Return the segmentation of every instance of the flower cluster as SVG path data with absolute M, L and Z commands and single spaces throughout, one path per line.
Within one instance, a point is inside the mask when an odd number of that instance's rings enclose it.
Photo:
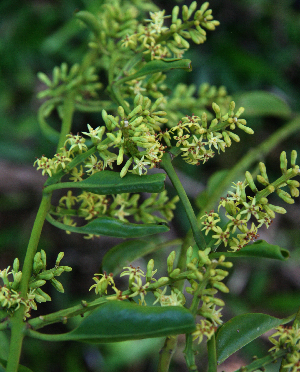
M 201 117 L 204 111 L 207 115 L 207 120 L 213 120 L 213 115 L 210 111 L 213 103 L 217 104 L 222 112 L 226 112 L 232 99 L 228 94 L 224 85 L 218 88 L 215 86 L 211 86 L 206 83 L 201 84 L 197 90 L 196 86 L 192 84 L 188 86 L 181 83 L 176 86 L 164 107 L 164 110 L 168 112 L 168 121 L 167 125 L 171 128 L 176 125 L 184 115 L 191 113 L 195 116 Z
M 275 213 L 279 213 L 283 214 L 287 211 L 282 207 L 273 205 L 269 203 L 267 196 L 274 192 L 284 201 L 290 204 L 294 203 L 294 198 L 299 196 L 299 182 L 291 179 L 299 174 L 299 168 L 296 164 L 297 152 L 293 150 L 291 156 L 291 168 L 287 170 L 287 165 L 286 152 L 281 153 L 280 160 L 282 176 L 271 184 L 269 181 L 264 163 L 260 162 L 259 165 L 260 173 L 257 177 L 257 181 L 265 187 L 259 192 L 249 171 L 245 173 L 246 181 L 234 183 L 233 186 L 234 191 L 230 191 L 226 198 L 222 198 L 219 204 L 218 212 L 221 208 L 225 208 L 225 216 L 229 220 L 225 227 L 221 228 L 218 224 L 221 219 L 219 213 L 212 212 L 204 214 L 202 224 L 206 234 L 211 233 L 216 245 L 222 243 L 233 251 L 237 251 L 250 242 L 258 238 L 258 230 L 263 224 L 268 228 L 275 217 Z M 255 195 L 253 196 L 247 196 L 245 190 L 248 185 Z M 286 186 L 290 187 L 290 193 L 281 189 Z
M 235 103 L 231 101 L 228 112 L 223 116 L 220 108 L 216 103 L 211 104 L 217 118 L 211 121 L 210 125 L 208 125 L 206 112 L 203 112 L 201 118 L 195 115 L 183 117 L 178 124 L 165 132 L 158 135 L 165 140 L 168 146 L 171 146 L 171 139 L 176 140 L 176 145 L 182 153 L 182 157 L 187 163 L 197 165 L 201 162 L 205 163 L 207 161 L 215 155 L 214 149 L 220 152 L 220 150 L 224 152 L 226 147 L 230 147 L 233 140 L 239 143 L 240 137 L 232 131 L 237 127 L 249 134 L 254 134 L 253 130 L 246 126 L 246 121 L 240 117 L 244 110 L 242 107 L 234 113 Z
M 210 3 L 206 2 L 196 11 L 198 4 L 194 0 L 188 8 L 185 4 L 182 8 L 182 19 L 178 18 L 180 9 L 178 5 L 173 8 L 171 19 L 172 23 L 169 28 L 164 25 L 164 19 L 170 17 L 165 15 L 165 11 L 150 12 L 150 19 L 146 19 L 147 25 L 138 24 L 134 33 L 126 35 L 122 42 L 122 46 L 134 50 L 141 50 L 144 54 L 149 55 L 151 59 L 159 59 L 169 57 L 181 58 L 185 51 L 189 49 L 189 43 L 186 39 L 190 39 L 198 45 L 206 41 L 206 31 L 203 29 L 212 30 L 220 23 L 212 18 L 212 10 L 208 9 Z M 190 19 L 194 13 L 193 19 Z
M 191 286 L 186 288 L 186 291 L 194 296 L 193 303 L 192 305 L 197 309 L 197 314 L 200 315 L 206 319 L 205 326 L 203 322 L 202 322 L 194 335 L 194 340 L 198 337 L 203 337 L 204 327 L 211 330 L 218 325 L 222 324 L 221 316 L 222 317 L 221 311 L 224 306 L 224 301 L 214 296 L 219 292 L 228 293 L 229 291 L 228 287 L 223 282 L 224 278 L 228 275 L 228 271 L 217 267 L 221 267 L 228 269 L 232 267 L 232 262 L 225 262 L 225 256 L 220 256 L 218 260 L 210 260 L 209 255 L 211 249 L 207 248 L 203 251 L 199 250 L 198 255 L 194 257 L 193 249 L 191 246 L 187 252 L 187 268 L 191 271 L 187 276 Z M 219 309 L 216 308 L 218 305 Z
M 274 345 L 269 351 L 277 351 L 281 349 L 285 349 L 289 351 L 285 357 L 285 362 L 282 368 L 288 369 L 293 372 L 296 372 L 300 370 L 300 329 L 298 324 L 288 327 L 280 326 L 276 328 L 277 330 L 273 335 L 268 338 Z
M 40 288 L 49 280 L 54 287 L 60 292 L 64 292 L 63 286 L 55 277 L 60 276 L 65 271 L 67 272 L 73 270 L 67 266 L 60 266 L 60 262 L 64 255 L 62 251 L 60 254 L 59 252 L 54 269 L 46 270 L 46 254 L 42 249 L 41 252 L 37 252 L 34 258 L 32 276 L 29 282 L 29 291 L 25 299 L 21 297 L 18 291 L 22 277 L 22 273 L 19 269 L 19 261 L 16 257 L 14 261 L 12 271 L 9 267 L 0 271 L 0 277 L 4 284 L 0 289 L 0 301 L 1 307 L 5 309 L 9 313 L 16 311 L 20 306 L 21 304 L 25 306 L 25 318 L 30 316 L 31 309 L 36 310 L 37 308 L 36 302 L 40 303 L 42 302 L 51 301 L 51 297 Z M 10 274 L 12 277 L 13 281 L 8 280 Z
M 72 217 L 82 217 L 87 221 L 104 216 L 115 217 L 122 221 L 128 222 L 127 217 L 133 216 L 134 220 L 138 222 L 149 223 L 153 223 L 170 221 L 173 217 L 173 212 L 175 205 L 178 201 L 180 197 L 176 196 L 169 201 L 166 190 L 158 194 L 154 193 L 148 198 L 139 204 L 140 195 L 125 193 L 114 195 L 109 198 L 105 195 L 99 195 L 94 193 L 83 191 L 77 196 L 74 195 L 70 189 L 66 195 L 61 198 L 57 207 L 51 213 L 59 216 L 60 220 L 66 225 L 71 226 L 76 226 L 77 224 Z M 92 238 L 93 234 L 85 237 Z M 158 213 L 162 216 L 161 218 Z

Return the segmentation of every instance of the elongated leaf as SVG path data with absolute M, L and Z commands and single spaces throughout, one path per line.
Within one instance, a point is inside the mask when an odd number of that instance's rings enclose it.
M 141 306 L 123 301 L 109 301 L 93 312 L 82 321 L 79 326 L 69 333 L 57 335 L 47 335 L 36 332 L 29 332 L 31 336 L 47 340 L 60 341 L 71 340 L 92 343 L 104 343 L 166 336 L 192 332 L 195 328 L 194 318 L 188 309 L 178 306 L 163 307 L 149 306 Z
M 218 364 L 221 363 L 238 350 L 266 332 L 282 324 L 286 324 L 292 320 L 294 316 L 283 319 L 279 319 L 265 314 L 257 313 L 250 313 L 237 316 L 233 318 L 220 327 L 217 333 L 216 340 L 216 347 Z
M 190 71 L 192 70 L 191 61 L 192 60 L 186 59 L 181 59 L 177 60 L 154 60 L 149 62 L 138 71 L 136 73 L 121 79 L 115 82 L 115 85 L 123 84 L 126 81 L 132 80 L 146 75 L 153 74 L 159 72 L 167 71 L 173 69 L 182 69 Z
M 75 183 L 73 187 L 78 187 L 91 192 L 102 195 L 107 195 L 123 193 L 135 193 L 142 192 L 155 193 L 160 192 L 164 190 L 164 183 L 166 176 L 164 173 L 160 173 L 149 175 L 140 176 L 133 174 L 128 174 L 124 177 L 120 179 L 120 174 L 117 172 L 107 170 L 96 173 L 88 178 L 80 182 Z
M 242 106 L 246 108 L 244 116 L 273 116 L 285 118 L 289 118 L 291 114 L 291 110 L 285 101 L 276 95 L 268 92 L 262 91 L 254 91 L 240 94 L 235 100 L 238 107 Z
M 164 173 L 160 173 L 142 176 L 131 174 L 127 174 L 125 177 L 121 178 L 119 173 L 117 172 L 105 170 L 94 174 L 86 179 L 77 183 L 71 182 L 57 183 L 48 187 L 43 191 L 49 192 L 55 189 L 72 188 L 77 188 L 97 194 L 102 195 L 109 195 L 123 193 L 136 193 L 140 192 L 157 193 L 164 190 L 164 183 L 166 176 Z
M 275 259 L 283 261 L 289 259 L 290 255 L 289 251 L 280 247 L 277 245 L 273 245 L 263 240 L 259 240 L 254 243 L 247 245 L 237 252 L 225 252 L 227 253 L 222 252 L 214 253 L 210 256 L 213 258 L 218 257 L 223 254 L 227 257 L 233 257 L 237 258 L 242 257 L 258 257 Z
M 169 230 L 169 227 L 165 224 L 137 224 L 124 222 L 114 218 L 108 217 L 100 217 L 96 219 L 81 227 L 69 226 L 59 222 L 49 215 L 48 215 L 46 219 L 50 223 L 59 228 L 68 231 L 83 234 L 90 234 L 110 236 L 114 237 L 123 238 L 135 238 L 165 232 Z
M 154 243 L 150 241 L 138 240 L 130 240 L 119 244 L 115 246 L 106 253 L 103 258 L 102 263 L 102 270 L 115 275 L 121 272 L 122 268 L 130 263 L 136 259 L 145 255 L 153 251 L 156 247 Z

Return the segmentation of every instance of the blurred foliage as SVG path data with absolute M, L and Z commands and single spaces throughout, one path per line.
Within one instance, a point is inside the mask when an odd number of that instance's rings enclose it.
M 11 264 L 15 256 L 22 260 L 40 198 L 43 179 L 32 166 L 35 159 L 43 154 L 52 156 L 55 147 L 42 137 L 36 118 L 38 108 L 41 103 L 35 96 L 43 88 L 36 77 L 38 70 L 50 75 L 54 65 L 59 65 L 64 61 L 71 65 L 81 60 L 82 51 L 86 50 L 87 31 L 72 16 L 76 9 L 96 12 L 101 0 L 21 1 L 2 0 L 0 6 L 1 21 L 0 32 L 0 118 L 0 219 L 1 223 L 0 240 L 1 269 Z M 178 82 L 199 86 L 203 81 L 217 86 L 224 85 L 236 101 L 244 91 L 264 90 L 274 93 L 285 100 L 295 113 L 300 105 L 300 53 L 300 0 L 227 0 L 212 0 L 210 4 L 215 16 L 221 23 L 216 32 L 209 34 L 205 45 L 194 45 L 185 57 L 192 60 L 193 72 L 171 71 L 173 88 Z M 292 251 L 292 258 L 287 262 L 274 264 L 271 260 L 261 262 L 241 260 L 235 267 L 228 282 L 231 292 L 227 299 L 227 318 L 249 311 L 266 312 L 276 316 L 284 316 L 293 312 L 299 306 L 300 272 L 299 226 L 300 218 L 299 203 L 290 207 L 287 215 L 276 220 L 264 238 Z M 31 366 L 34 371 L 73 371 L 151 371 L 156 369 L 157 357 L 150 356 L 162 340 L 147 340 L 139 342 L 100 346 L 90 346 L 78 344 L 43 344 L 34 339 L 24 345 L 22 364 Z M 65 263 L 73 268 L 73 272 L 64 278 L 65 295 L 59 294 L 49 289 L 53 302 L 41 305 L 33 316 L 54 311 L 72 304 L 78 299 L 88 299 L 88 289 L 92 283 L 92 275 L 99 270 L 99 264 L 106 250 L 120 241 L 103 238 L 89 242 L 74 234 L 70 236 L 45 224 L 39 248 L 47 251 L 50 266 L 54 262 L 58 251 L 65 250 Z M 250 140 L 242 136 L 240 144 L 228 149 L 225 156 L 216 157 L 210 162 L 200 167 L 189 166 L 176 159 L 176 166 L 187 176 L 184 185 L 200 192 L 214 170 L 231 168 L 251 147 L 255 147 L 286 122 L 284 117 L 249 118 L 248 124 L 256 131 Z M 277 175 L 279 153 L 283 150 L 289 151 L 293 148 L 300 152 L 300 134 L 284 141 L 265 159 L 270 177 Z M 101 120 L 99 114 L 78 114 L 75 118 L 74 132 L 86 129 L 86 124 Z M 172 231 L 176 231 L 179 236 L 185 232 L 187 224 L 183 219 L 179 206 Z M 247 346 L 249 354 L 261 355 L 260 349 L 266 350 L 268 346 L 261 339 L 261 345 Z M 176 2 L 155 1 L 168 15 Z M 7 352 L 7 341 L 1 333 L 0 358 L 4 357 Z M 182 361 L 175 355 L 171 371 L 182 370 Z M 65 329 L 64 325 L 55 325 L 54 331 L 62 333 Z M 156 262 L 164 259 L 157 253 Z M 134 366 L 128 363 L 136 358 Z M 200 182 L 195 188 L 194 181 Z M 242 358 L 250 358 L 241 353 Z

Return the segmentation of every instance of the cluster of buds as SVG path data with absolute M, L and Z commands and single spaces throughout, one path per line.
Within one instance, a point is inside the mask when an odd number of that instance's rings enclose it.
M 170 128 L 176 125 L 181 119 L 184 113 L 189 112 L 193 113 L 193 115 L 201 117 L 204 111 L 207 115 L 207 120 L 213 120 L 213 114 L 209 111 L 211 108 L 214 101 L 219 106 L 221 111 L 224 112 L 228 109 L 229 105 L 232 100 L 224 86 L 217 87 L 215 86 L 211 86 L 207 83 L 204 83 L 199 86 L 198 92 L 195 85 L 178 84 L 172 93 L 172 95 L 168 100 L 164 108 L 168 113 L 168 122 L 167 124 Z
M 176 146 L 181 150 L 183 159 L 188 163 L 197 165 L 201 162 L 205 163 L 207 161 L 215 155 L 214 148 L 220 153 L 220 150 L 224 152 L 226 147 L 230 147 L 233 141 L 240 142 L 239 136 L 233 132 L 237 127 L 249 134 L 254 134 L 253 130 L 246 126 L 246 121 L 239 116 L 244 112 L 243 106 L 234 113 L 235 103 L 231 101 L 228 112 L 223 116 L 220 108 L 216 103 L 211 104 L 216 116 L 208 126 L 207 115 L 204 111 L 201 117 L 195 116 L 186 116 L 175 126 L 166 132 L 158 135 L 164 139 L 168 146 L 171 146 L 171 139 L 176 140 Z
M 300 329 L 298 324 L 289 327 L 279 326 L 276 331 L 273 335 L 268 338 L 274 345 L 269 351 L 278 351 L 284 349 L 289 351 L 285 357 L 285 361 L 282 367 L 290 371 L 295 372 L 299 371 L 300 367 Z
M 25 318 L 30 316 L 30 312 L 32 309 L 36 310 L 37 308 L 36 302 L 42 302 L 51 301 L 51 297 L 40 288 L 45 284 L 48 279 L 51 283 L 59 292 L 64 292 L 62 284 L 54 277 L 61 275 L 65 271 L 71 271 L 72 269 L 67 266 L 59 266 L 60 262 L 63 257 L 63 252 L 59 253 L 54 269 L 46 270 L 46 253 L 42 249 L 41 252 L 37 252 L 34 258 L 32 276 L 29 282 L 29 291 L 25 299 L 21 297 L 18 291 L 22 277 L 22 273 L 19 269 L 19 261 L 17 257 L 14 261 L 12 271 L 9 267 L 0 271 L 0 277 L 2 280 L 4 285 L 0 287 L 0 301 L 1 307 L 5 309 L 9 313 L 16 311 L 20 306 L 21 304 L 25 306 Z M 9 275 L 11 275 L 13 280 L 9 281 Z
M 94 193 L 83 191 L 77 196 L 74 195 L 70 189 L 59 201 L 59 205 L 55 208 L 55 213 L 64 224 L 70 226 L 76 226 L 77 224 L 72 217 L 81 217 L 88 221 L 103 216 L 115 217 L 124 222 L 128 222 L 127 217 L 132 216 L 136 222 L 153 223 L 170 221 L 173 217 L 173 212 L 180 197 L 176 196 L 169 200 L 166 190 L 160 193 L 154 193 L 148 198 L 139 204 L 140 195 L 125 193 L 114 195 L 110 198 L 105 195 L 99 195 Z M 92 238 L 94 235 L 90 235 L 85 238 Z
M 225 262 L 225 256 L 220 256 L 218 260 L 210 260 L 209 255 L 211 249 L 207 248 L 203 251 L 199 250 L 198 255 L 194 257 L 193 249 L 191 246 L 187 251 L 187 268 L 190 272 L 187 276 L 191 286 L 186 288 L 186 291 L 194 296 L 195 303 L 198 304 L 197 309 L 197 314 L 203 317 L 215 327 L 218 325 L 222 324 L 221 316 L 222 316 L 221 312 L 225 302 L 219 298 L 214 296 L 219 292 L 228 293 L 229 291 L 228 287 L 223 282 L 224 278 L 228 275 L 228 271 L 224 270 L 232 267 L 232 262 Z M 221 307 L 217 310 L 215 307 Z M 222 269 L 218 267 L 223 267 Z
M 223 229 L 218 225 L 220 218 L 219 214 L 212 211 L 203 215 L 204 220 L 202 223 L 206 235 L 212 231 L 212 237 L 215 241 L 215 245 L 222 243 L 229 246 L 231 250 L 237 251 L 250 242 L 258 238 L 258 230 L 263 224 L 268 228 L 275 217 L 275 213 L 283 214 L 287 212 L 283 207 L 270 204 L 267 198 L 271 193 L 276 192 L 279 197 L 288 204 L 294 203 L 294 198 L 299 196 L 299 192 L 298 188 L 300 185 L 298 181 L 292 179 L 299 174 L 299 168 L 296 164 L 297 153 L 294 149 L 291 154 L 291 168 L 287 170 L 287 164 L 286 153 L 282 152 L 280 158 L 280 167 L 283 175 L 271 184 L 267 175 L 265 164 L 261 162 L 259 164 L 260 173 L 257 177 L 257 181 L 265 187 L 259 192 L 249 171 L 245 173 L 245 182 L 238 182 L 233 186 L 234 192 L 229 192 L 226 198 L 222 198 L 219 204 L 219 208 L 225 208 L 225 215 L 229 221 Z M 247 196 L 245 190 L 248 185 L 256 196 Z M 281 189 L 286 186 L 290 187 L 290 193 Z M 255 223 L 249 220 L 254 219 Z M 236 231 L 240 232 L 235 236 Z
M 77 101 L 82 101 L 82 97 L 88 93 L 92 97 L 97 96 L 97 91 L 102 87 L 102 83 L 97 82 L 98 78 L 95 67 L 89 66 L 84 70 L 79 64 L 75 64 L 69 69 L 67 64 L 63 62 L 60 67 L 54 67 L 52 75 L 52 82 L 45 73 L 41 72 L 38 73 L 38 77 L 48 88 L 42 91 L 38 94 L 38 98 L 55 97 L 63 96 L 72 92 L 74 97 Z
M 125 37 L 122 41 L 122 46 L 134 50 L 141 50 L 144 54 L 149 55 L 151 59 L 159 59 L 169 57 L 181 58 L 185 51 L 189 49 L 190 45 L 187 39 L 191 39 L 194 43 L 199 44 L 204 43 L 206 39 L 206 33 L 205 29 L 212 31 L 219 25 L 219 21 L 213 20 L 212 10 L 208 8 L 210 3 L 206 2 L 197 10 L 198 4 L 194 0 L 189 7 L 183 4 L 182 11 L 182 19 L 178 18 L 180 10 L 179 6 L 175 6 L 172 11 L 170 27 L 165 27 L 164 22 L 165 18 L 169 18 L 169 16 L 165 16 L 165 11 L 150 12 L 150 19 L 146 20 L 147 24 L 145 26 L 141 24 L 137 25 L 135 32 Z M 191 18 L 194 12 L 193 20 Z

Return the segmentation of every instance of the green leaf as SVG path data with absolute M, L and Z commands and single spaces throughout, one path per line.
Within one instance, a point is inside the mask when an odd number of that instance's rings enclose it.
M 121 272 L 122 268 L 130 263 L 136 259 L 145 255 L 153 251 L 157 247 L 152 241 L 136 240 L 129 240 L 115 246 L 106 253 L 103 258 L 102 263 L 102 271 L 106 271 L 108 273 L 112 273 L 115 275 Z
M 79 188 L 86 191 L 101 195 L 107 195 L 123 193 L 137 193 L 141 192 L 156 193 L 160 192 L 164 190 L 164 183 L 166 176 L 164 173 L 160 173 L 141 176 L 133 174 L 128 174 L 124 177 L 120 179 L 120 174 L 117 172 L 105 170 L 94 174 L 82 181 L 78 182 L 69 182 L 59 183 L 47 187 L 44 191 L 45 192 L 53 191 L 54 189 L 73 188 Z
M 221 363 L 238 350 L 266 332 L 282 324 L 285 324 L 291 321 L 294 317 L 294 315 L 288 318 L 280 319 L 265 314 L 257 313 L 250 313 L 237 316 L 233 318 L 220 327 L 216 336 L 216 347 L 218 364 Z
M 111 217 L 100 217 L 96 219 L 81 227 L 69 226 L 57 221 L 52 217 L 48 214 L 46 218 L 48 222 L 57 227 L 64 230 L 77 233 L 84 234 L 90 234 L 110 236 L 114 237 L 123 238 L 134 238 L 161 233 L 168 231 L 169 227 L 165 224 L 162 223 L 158 224 L 137 224 L 125 222 L 119 220 Z
M 173 69 L 183 69 L 188 71 L 192 71 L 191 60 L 187 59 L 183 59 L 175 60 L 171 59 L 170 61 L 165 60 L 154 60 L 149 62 L 138 71 L 135 73 L 131 75 L 125 77 L 115 82 L 115 86 L 122 84 L 127 81 L 128 81 L 144 76 L 152 74 L 159 72 L 167 71 Z
M 0 372 L 5 372 L 6 364 L 7 366 L 7 361 L 3 359 L 0 358 Z M 18 372 L 32 372 L 32 370 L 24 366 L 20 365 L 18 367 Z
M 93 343 L 104 343 L 167 336 L 185 333 L 189 333 L 195 330 L 195 326 L 194 317 L 188 309 L 178 306 L 163 307 L 155 306 L 142 306 L 128 302 L 122 301 L 109 301 L 94 311 L 82 321 L 79 326 L 69 333 L 57 335 L 48 335 L 33 331 L 28 332 L 30 336 L 51 341 L 62 341 L 69 340 Z
M 133 174 L 128 174 L 124 177 L 120 179 L 120 174 L 117 172 L 105 170 L 94 174 L 88 178 L 80 182 L 73 183 L 73 187 L 78 187 L 83 189 L 83 190 L 91 192 L 102 195 L 107 195 L 123 193 L 137 193 L 141 192 L 156 193 L 160 192 L 164 190 L 164 183 L 166 176 L 164 173 L 160 173 L 149 175 L 145 175 L 141 176 Z
M 241 106 L 245 107 L 245 111 L 244 116 L 273 116 L 285 118 L 289 118 L 291 114 L 291 110 L 285 101 L 276 95 L 268 92 L 262 91 L 254 91 L 250 92 L 244 93 L 235 98 L 236 106 L 241 108 Z
M 259 240 L 254 243 L 247 245 L 237 252 L 220 252 L 211 254 L 211 258 L 215 258 L 221 255 L 225 255 L 227 257 L 232 257 L 236 258 L 243 257 L 259 257 L 275 259 L 283 261 L 289 259 L 290 255 L 289 251 L 280 247 L 277 245 L 273 245 L 263 240 Z

